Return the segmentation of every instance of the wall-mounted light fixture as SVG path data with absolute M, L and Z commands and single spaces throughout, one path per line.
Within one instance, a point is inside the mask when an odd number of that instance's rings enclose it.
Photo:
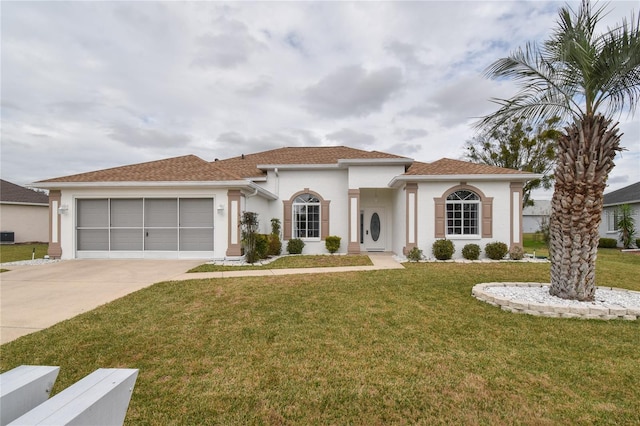
M 69 208 L 68 205 L 61 205 L 58 209 L 58 214 L 62 215 L 67 213 Z
M 224 208 L 225 208 L 224 204 L 219 204 L 217 208 L 217 212 L 220 214 L 222 214 L 224 212 Z

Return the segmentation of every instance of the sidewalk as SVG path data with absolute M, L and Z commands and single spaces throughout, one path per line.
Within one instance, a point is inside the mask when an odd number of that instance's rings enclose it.
M 248 277 L 253 276 L 276 276 L 300 274 L 315 274 L 340 272 L 363 271 L 394 269 L 405 269 L 402 265 L 395 260 L 392 253 L 367 253 L 373 264 L 369 266 L 320 267 L 314 268 L 278 269 L 245 270 L 214 272 L 185 273 L 172 278 L 172 280 L 185 280 L 198 279 L 221 278 Z

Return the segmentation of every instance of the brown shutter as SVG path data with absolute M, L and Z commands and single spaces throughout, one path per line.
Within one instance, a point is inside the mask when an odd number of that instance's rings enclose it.
M 288 200 L 283 201 L 284 207 L 283 233 L 283 240 L 290 240 L 292 235 L 292 201 Z
M 330 221 L 329 220 L 329 205 L 330 201 L 321 200 L 321 240 L 325 240 L 330 234 L 329 225 Z
M 493 197 L 486 197 L 481 201 L 482 207 L 482 238 L 492 238 L 492 207 Z
M 445 206 L 445 197 L 441 198 L 434 198 L 435 208 L 435 238 L 445 238 L 445 225 L 446 221 Z

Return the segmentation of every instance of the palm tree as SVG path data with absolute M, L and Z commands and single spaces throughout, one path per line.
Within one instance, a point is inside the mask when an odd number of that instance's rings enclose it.
M 498 126 L 506 120 L 521 116 L 533 120 L 544 120 L 558 115 L 566 125 L 558 141 L 555 171 L 555 184 L 550 221 L 551 294 L 562 298 L 587 301 L 593 300 L 595 292 L 595 266 L 604 192 L 608 175 L 614 166 L 614 156 L 621 150 L 619 130 L 613 120 L 615 115 L 623 112 L 634 113 L 640 96 L 640 19 L 634 16 L 602 34 L 596 34 L 595 30 L 604 13 L 604 7 L 593 9 L 588 0 L 583 0 L 579 9 L 575 11 L 568 6 L 560 8 L 556 28 L 548 40 L 540 44 L 530 43 L 490 65 L 485 72 L 489 78 L 511 78 L 520 84 L 520 91 L 510 99 L 494 99 L 500 106 L 499 110 L 480 121 L 479 126 Z

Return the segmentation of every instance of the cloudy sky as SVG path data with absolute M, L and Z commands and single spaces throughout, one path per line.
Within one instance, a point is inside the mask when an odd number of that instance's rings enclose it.
M 559 2 L 534 1 L 308 2 L 55 2 L 3 1 L 1 7 L 1 125 L 1 178 L 20 184 L 76 173 L 188 154 L 210 160 L 287 146 L 345 145 L 360 149 L 385 151 L 429 162 L 443 157 L 462 158 L 464 143 L 474 135 L 473 122 L 496 109 L 490 97 L 509 97 L 516 90 L 511 82 L 488 80 L 481 75 L 487 65 L 528 41 L 545 39 L 556 21 Z M 626 152 L 619 156 L 609 182 L 611 191 L 640 180 L 640 114 L 619 117 Z M 636 1 L 613 1 L 604 23 L 611 25 L 638 9 Z

